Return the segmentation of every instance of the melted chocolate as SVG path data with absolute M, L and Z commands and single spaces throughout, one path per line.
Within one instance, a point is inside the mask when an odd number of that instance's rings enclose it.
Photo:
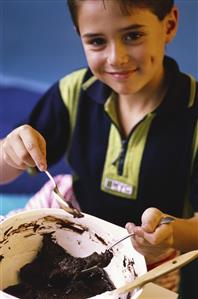
M 53 216 L 47 215 L 49 216 L 42 217 L 34 221 L 22 224 L 15 228 L 13 228 L 13 226 L 9 227 L 4 233 L 3 236 L 3 240 L 0 241 L 0 248 L 7 243 L 10 236 L 20 233 L 27 234 L 23 237 L 27 237 L 37 233 L 41 234 L 45 234 L 46 228 L 51 230 L 54 230 L 53 224 L 55 224 L 57 228 L 68 229 L 69 229 L 81 235 L 82 234 L 86 231 L 88 231 L 87 227 L 80 224 L 77 224 L 71 221 L 70 220 L 57 218 Z
M 103 268 L 109 264 L 113 256 L 112 252 L 108 251 L 101 254 L 95 252 L 89 256 L 82 258 L 76 258 L 72 256 L 66 251 L 52 240 L 51 234 L 45 234 L 43 237 L 43 245 L 36 258 L 30 263 L 21 268 L 19 274 L 21 283 L 9 287 L 4 290 L 5 292 L 23 299 L 52 299 L 56 298 L 61 299 L 82 299 L 94 296 L 101 293 L 115 289 L 107 274 Z M 96 265 L 99 267 L 87 272 L 81 272 L 81 270 L 89 268 Z

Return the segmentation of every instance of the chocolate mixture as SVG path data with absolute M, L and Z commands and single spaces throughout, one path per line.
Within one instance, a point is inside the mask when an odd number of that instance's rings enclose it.
M 4 289 L 4 292 L 13 295 L 22 299 L 52 299 L 56 298 L 61 299 L 82 299 L 94 296 L 101 293 L 115 289 L 107 274 L 103 268 L 109 264 L 113 256 L 112 252 L 108 251 L 101 254 L 95 252 L 91 255 L 84 258 L 76 258 L 72 256 L 66 251 L 52 240 L 52 234 L 45 234 L 43 237 L 43 245 L 36 258 L 30 263 L 21 268 L 19 275 L 21 283 Z M 81 272 L 81 270 L 89 268 L 97 264 L 97 267 L 92 270 L 85 272 Z

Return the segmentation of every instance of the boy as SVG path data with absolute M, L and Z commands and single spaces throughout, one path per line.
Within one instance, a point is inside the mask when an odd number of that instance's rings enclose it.
M 67 152 L 68 159 L 73 171 L 73 190 L 81 209 L 85 212 L 123 226 L 128 222 L 139 224 L 143 211 L 152 205 L 175 217 L 182 217 L 187 191 L 194 209 L 198 209 L 197 188 L 197 169 L 195 140 L 198 109 L 198 100 L 196 94 L 196 83 L 194 79 L 180 72 L 176 62 L 165 56 L 165 47 L 176 35 L 178 20 L 178 12 L 172 0 L 151 1 L 139 0 L 120 0 L 114 1 L 104 0 L 67 0 L 76 29 L 80 36 L 87 60 L 89 68 L 77 71 L 56 83 L 42 98 L 24 125 L 11 132 L 1 143 L 2 159 L 1 164 L 2 170 L 1 181 L 6 182 L 17 177 L 22 171 L 35 166 L 42 171 L 55 162 Z M 145 256 L 149 264 L 172 257 L 175 251 L 161 249 L 155 254 Z M 135 241 L 145 242 L 142 231 Z M 145 252 L 151 246 L 146 242 Z M 191 176 L 190 191 L 188 182 Z M 174 283 L 169 287 L 174 289 Z M 130 231 L 130 225 L 126 225 Z

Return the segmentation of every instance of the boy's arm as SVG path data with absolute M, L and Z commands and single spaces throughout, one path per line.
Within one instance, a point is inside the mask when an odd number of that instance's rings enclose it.
M 198 249 L 198 213 L 195 213 L 195 216 L 191 218 L 187 219 L 178 219 L 178 217 L 174 223 L 172 223 L 173 227 L 173 247 L 182 251 L 185 252 L 195 249 Z

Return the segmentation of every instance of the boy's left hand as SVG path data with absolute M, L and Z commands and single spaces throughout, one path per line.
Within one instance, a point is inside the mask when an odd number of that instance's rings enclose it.
M 161 219 L 167 216 L 159 210 L 155 208 L 149 208 L 143 213 L 142 218 L 142 226 L 137 226 L 132 223 L 127 223 L 126 228 L 129 233 L 135 232 L 135 237 L 131 238 L 133 246 L 137 251 L 144 255 L 145 259 L 146 259 L 147 263 L 153 263 L 159 260 L 164 258 L 169 253 L 169 249 L 173 246 L 173 228 L 171 223 L 158 226 Z

